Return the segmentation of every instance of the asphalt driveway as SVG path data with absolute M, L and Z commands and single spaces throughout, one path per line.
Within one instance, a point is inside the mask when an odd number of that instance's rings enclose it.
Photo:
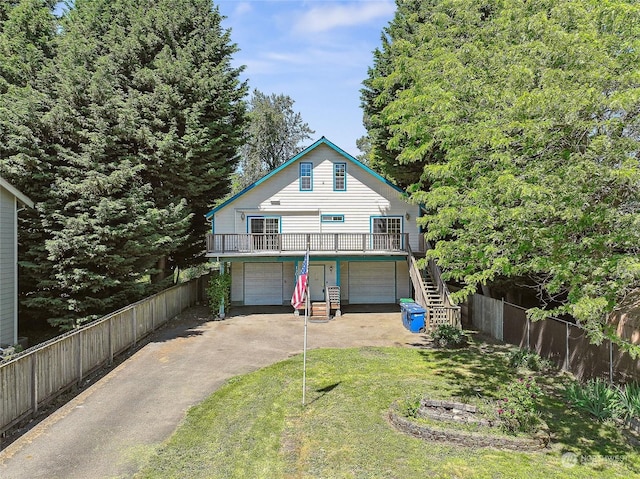
M 303 320 L 280 308 L 237 308 L 226 321 L 212 321 L 205 307 L 196 307 L 187 311 L 156 333 L 145 346 L 6 448 L 0 452 L 0 479 L 42 478 L 53 479 L 130 478 L 160 444 L 169 437 L 180 423 L 189 407 L 198 404 L 231 377 L 252 371 L 302 352 L 303 344 Z M 308 348 L 375 346 L 415 346 L 424 343 L 424 336 L 410 333 L 402 326 L 399 313 L 384 307 L 375 312 L 346 312 L 343 316 L 326 323 L 308 323 Z

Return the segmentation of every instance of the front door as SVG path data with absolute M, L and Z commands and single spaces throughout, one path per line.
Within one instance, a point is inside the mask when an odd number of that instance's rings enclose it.
M 311 301 L 325 301 L 325 265 L 315 265 L 311 264 L 309 267 L 309 277 L 308 279 L 310 298 Z

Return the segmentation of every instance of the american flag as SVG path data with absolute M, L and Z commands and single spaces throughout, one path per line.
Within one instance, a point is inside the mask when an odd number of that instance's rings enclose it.
M 304 305 L 305 293 L 306 293 L 308 277 L 309 253 L 307 252 L 304 259 L 301 270 L 300 270 L 293 294 L 291 301 L 292 306 L 296 309 L 301 309 Z

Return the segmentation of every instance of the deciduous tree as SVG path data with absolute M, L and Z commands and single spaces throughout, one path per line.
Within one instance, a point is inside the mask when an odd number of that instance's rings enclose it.
M 413 176 L 412 199 L 426 206 L 428 213 L 419 220 L 436 249 L 428 253 L 445 269 L 448 278 L 465 282 L 458 299 L 499 277 L 527 276 L 535 280 L 548 307 L 530 311 L 535 318 L 568 312 L 587 328 L 592 340 L 599 343 L 605 336 L 621 343 L 606 323 L 607 315 L 630 290 L 638 286 L 640 277 L 640 172 L 638 162 L 640 115 L 640 6 L 634 2 L 582 0 L 508 0 L 486 3 L 469 0 L 420 1 L 420 14 L 410 20 L 412 35 L 391 36 L 384 46 L 386 67 L 370 71 L 367 103 L 376 107 L 376 128 L 382 129 L 380 146 L 393 154 L 381 160 L 388 168 L 400 164 L 423 164 L 419 176 Z M 415 2 L 398 1 L 399 11 Z
M 245 145 L 243 145 L 237 189 L 241 189 L 249 185 L 270 171 L 276 168 L 304 149 L 301 144 L 315 132 L 303 120 L 300 113 L 296 113 L 293 108 L 294 102 L 289 96 L 282 94 L 275 94 L 267 95 L 255 89 L 249 103 L 248 113 L 249 119 Z

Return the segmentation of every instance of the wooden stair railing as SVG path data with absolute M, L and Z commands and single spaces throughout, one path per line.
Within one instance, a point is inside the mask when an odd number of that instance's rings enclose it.
M 333 311 L 335 316 L 341 316 L 340 291 L 340 286 L 325 286 L 325 301 L 312 302 L 310 314 L 313 317 L 321 317 L 330 318 Z
M 461 326 L 460 313 L 460 307 L 455 305 L 451 302 L 450 295 L 446 283 L 442 280 L 440 270 L 434 260 L 428 260 L 427 268 L 421 271 L 413 254 L 409 246 L 409 254 L 407 258 L 410 276 L 414 290 L 415 297 L 414 300 L 423 306 L 427 311 L 425 319 L 425 326 L 427 330 L 431 330 L 441 324 L 448 324 L 460 328 Z M 430 249 L 430 244 L 426 242 L 427 249 Z

